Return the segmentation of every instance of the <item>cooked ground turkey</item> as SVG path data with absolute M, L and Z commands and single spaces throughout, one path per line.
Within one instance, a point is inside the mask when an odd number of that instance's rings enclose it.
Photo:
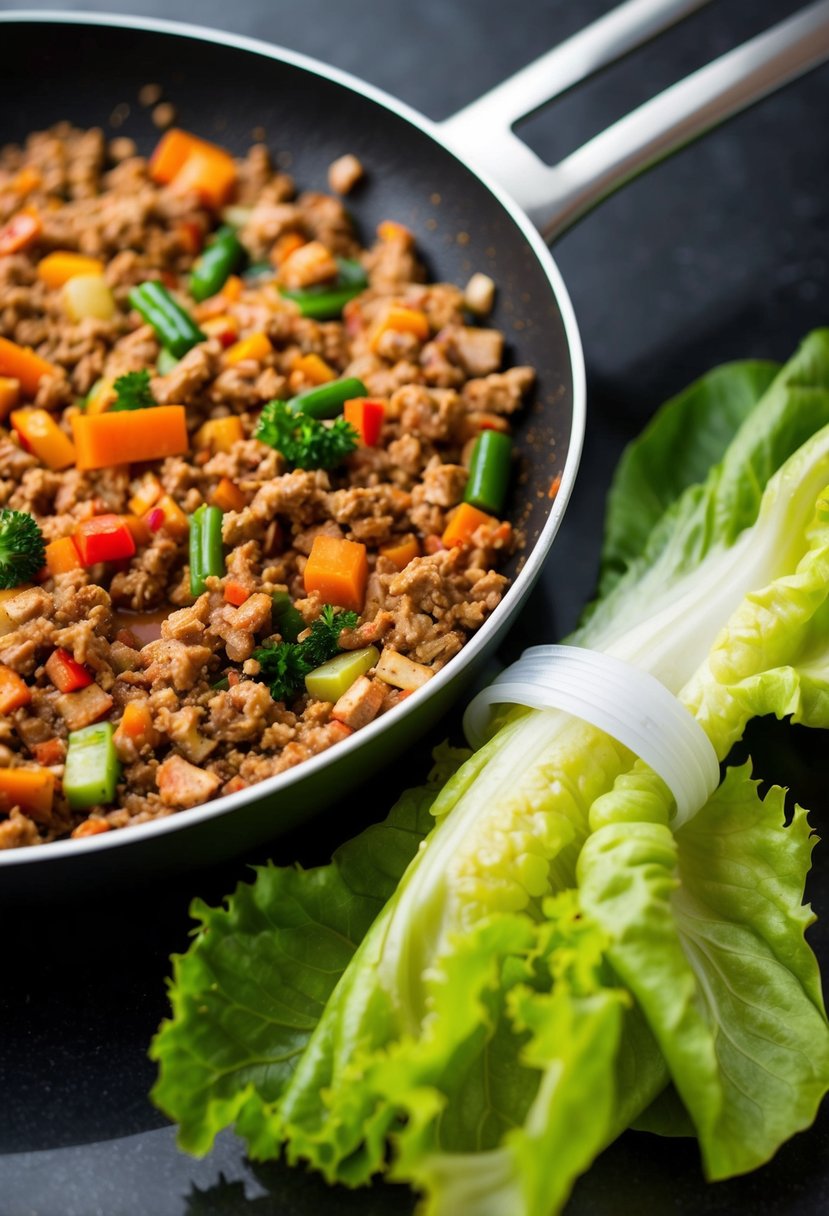
M 42 576 L 35 586 L 3 593 L 0 664 L 24 678 L 32 699 L 0 718 L 0 769 L 48 767 L 56 779 L 51 810 L 0 801 L 0 848 L 19 847 L 146 822 L 230 793 L 299 764 L 395 708 L 409 692 L 366 671 L 335 705 L 303 693 L 288 703 L 274 699 L 253 655 L 255 648 L 282 641 L 272 614 L 272 596 L 287 591 L 308 627 L 325 607 L 318 593 L 307 594 L 302 575 L 317 535 L 357 541 L 367 550 L 369 577 L 357 625 L 339 634 L 344 651 L 375 645 L 434 673 L 453 658 L 499 603 L 507 582 L 496 568 L 518 543 L 509 522 L 492 518 L 463 543 L 447 548 L 441 538 L 464 493 L 471 444 L 485 426 L 504 430 L 534 381 L 532 368 L 502 368 L 503 335 L 467 319 L 459 287 L 428 282 L 409 233 L 397 223 L 381 225 L 376 243 L 364 248 L 339 197 L 297 190 L 259 145 L 237 164 L 233 207 L 250 263 L 271 260 L 273 274 L 245 277 L 198 305 L 188 294 L 186 276 L 206 237 L 222 220 L 195 195 L 158 184 L 127 139 L 108 146 L 102 132 L 61 125 L 0 152 L 0 227 L 26 209 L 40 217 L 40 234 L 22 249 L 0 256 L 0 337 L 33 349 L 56 367 L 21 404 L 46 408 L 68 435 L 72 416 L 96 382 L 147 369 L 156 402 L 185 406 L 190 453 L 151 463 L 88 471 L 51 469 L 23 448 L 15 429 L 0 429 L 0 505 L 33 514 L 47 542 L 72 535 L 81 522 L 101 513 L 135 514 L 135 495 L 167 496 L 188 516 L 230 482 L 236 503 L 222 517 L 227 569 L 195 600 L 190 591 L 187 536 L 166 517 L 142 538 L 132 559 Z M 358 377 L 386 409 L 378 445 L 361 446 L 334 469 L 290 470 L 280 452 L 252 437 L 263 405 L 314 386 L 321 364 L 333 377 Z M 100 720 L 120 724 L 126 706 L 135 701 L 150 710 L 144 734 L 114 736 L 122 769 L 114 803 L 71 810 L 61 788 L 69 732 Z M 164 375 L 158 373 L 159 341 L 126 300 L 131 286 L 160 278 L 209 334 Z M 43 282 L 37 264 L 55 249 L 100 258 L 118 308 L 111 320 L 68 320 L 60 289 Z M 277 288 L 322 281 L 330 255 L 360 260 L 368 276 L 368 288 L 347 304 L 339 321 L 308 320 Z M 60 692 L 44 667 L 57 647 L 84 666 L 94 682 L 80 691 Z M 238 417 L 244 434 L 225 451 L 199 445 L 197 433 L 206 420 Z M 426 316 L 428 338 L 404 328 L 377 332 L 391 305 Z M 268 336 L 269 353 L 239 362 L 227 361 L 228 344 L 257 333 Z M 363 172 L 352 157 L 332 166 L 332 188 L 345 193 Z M 380 551 L 412 537 L 417 543 L 404 567 Z

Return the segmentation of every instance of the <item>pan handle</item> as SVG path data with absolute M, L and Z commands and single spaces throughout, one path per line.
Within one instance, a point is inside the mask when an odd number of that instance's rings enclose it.
M 706 0 L 630 0 L 441 124 L 441 132 L 449 147 L 491 175 L 520 203 L 548 241 L 553 240 L 609 194 L 652 165 L 731 116 L 829 59 L 829 0 L 820 0 L 676 83 L 617 122 L 552 167 L 544 163 L 512 130 L 515 123 L 566 89 L 701 6 Z

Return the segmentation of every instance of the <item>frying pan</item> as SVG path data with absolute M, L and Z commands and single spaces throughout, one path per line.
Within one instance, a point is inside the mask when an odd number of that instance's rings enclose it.
M 414 231 L 433 278 L 463 282 L 474 269 L 489 273 L 499 286 L 493 322 L 507 334 L 511 362 L 531 364 L 539 372 L 537 397 L 517 421 L 517 444 L 526 457 L 511 514 L 526 535 L 526 547 L 508 571 L 513 584 L 499 607 L 452 663 L 402 706 L 339 745 L 288 772 L 194 810 L 115 833 L 0 853 L 0 899 L 15 899 L 79 891 L 237 855 L 288 828 L 342 795 L 403 750 L 448 710 L 513 626 L 554 540 L 575 479 L 585 426 L 585 378 L 579 333 L 564 283 L 545 244 L 611 191 L 645 167 L 829 57 L 829 0 L 824 0 L 709 65 L 623 119 L 553 168 L 542 164 L 511 130 L 517 120 L 694 10 L 706 0 L 630 0 L 443 124 L 434 124 L 380 91 L 306 57 L 261 42 L 182 24 L 83 13 L 0 13 L 2 143 L 62 120 L 132 136 L 146 154 L 159 135 L 135 103 L 142 84 L 158 80 L 176 106 L 179 124 L 240 154 L 260 132 L 303 188 L 324 187 L 327 164 L 346 151 L 355 153 L 368 168 L 371 179 L 352 204 L 359 227 L 369 233 L 382 218 L 399 219 Z M 559 493 L 552 503 L 546 492 L 554 475 L 562 477 Z

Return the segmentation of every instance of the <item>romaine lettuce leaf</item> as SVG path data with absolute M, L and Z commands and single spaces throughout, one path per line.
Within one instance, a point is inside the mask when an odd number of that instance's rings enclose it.
M 616 467 L 607 499 L 598 593 L 603 599 L 630 565 L 645 549 L 650 533 L 669 507 L 688 487 L 705 481 L 713 467 L 719 464 L 735 435 L 780 371 L 779 364 L 755 360 L 726 364 L 707 373 L 659 409 L 641 434 L 627 446 Z

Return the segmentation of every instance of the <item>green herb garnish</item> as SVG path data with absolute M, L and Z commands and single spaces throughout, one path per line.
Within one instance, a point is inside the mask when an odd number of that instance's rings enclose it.
M 320 468 L 325 469 L 333 468 L 358 446 L 359 436 L 355 428 L 341 417 L 327 423 L 305 414 L 293 411 L 285 401 L 273 400 L 264 407 L 258 421 L 255 433 L 256 438 L 279 451 L 291 467 L 307 470 Z
M 126 373 L 115 380 L 114 387 L 117 396 L 110 408 L 112 411 L 133 410 L 155 407 L 157 403 L 150 388 L 150 373 L 145 370 Z
M 0 589 L 12 589 L 34 577 L 45 564 L 45 548 L 43 535 L 35 520 L 29 513 L 5 508 L 0 511 Z
M 340 651 L 339 636 L 342 630 L 356 627 L 359 617 L 355 611 L 336 611 L 332 605 L 324 605 L 320 616 L 311 626 L 309 635 L 300 642 L 289 642 L 269 643 L 255 650 L 252 657 L 260 664 L 259 679 L 268 684 L 273 700 L 288 702 L 293 699 L 302 687 L 306 676 L 317 667 L 327 661 Z

